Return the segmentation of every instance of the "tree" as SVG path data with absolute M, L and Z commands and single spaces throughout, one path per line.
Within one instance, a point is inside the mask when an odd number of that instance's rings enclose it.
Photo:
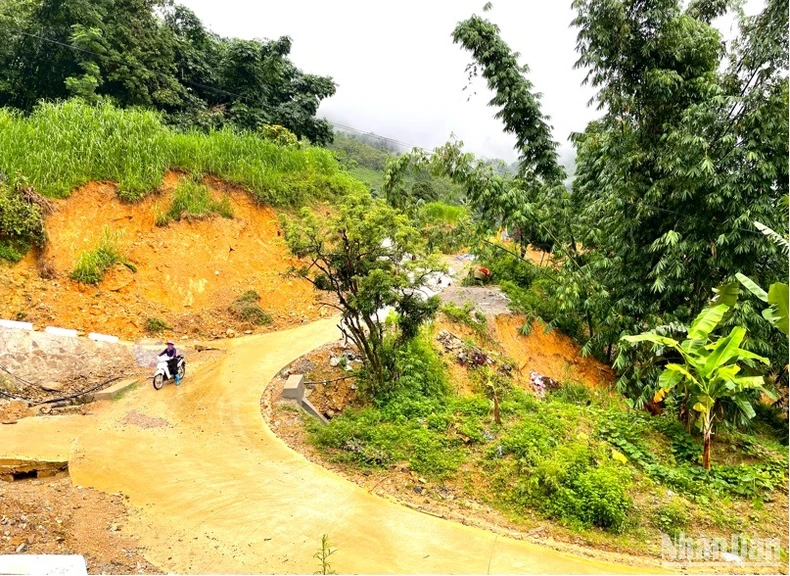
M 332 139 L 331 125 L 315 116 L 321 100 L 335 94 L 335 84 L 332 78 L 308 74 L 294 66 L 288 57 L 292 45 L 289 37 L 272 40 L 242 40 L 222 37 L 207 30 L 193 12 L 169 0 L 9 0 L 0 4 L 0 34 L 4 39 L 0 52 L 0 106 L 10 106 L 29 111 L 42 99 L 63 99 L 74 95 L 91 101 L 98 96 L 108 96 L 119 106 L 142 106 L 161 110 L 169 122 L 188 128 L 212 129 L 227 124 L 254 131 L 261 124 L 278 124 L 320 145 Z
M 574 139 L 578 150 L 574 195 L 579 205 L 579 240 L 589 255 L 583 266 L 602 286 L 605 331 L 610 335 L 673 322 L 688 323 L 706 304 L 714 287 L 731 280 L 737 270 L 764 282 L 787 276 L 787 261 L 772 244 L 749 226 L 755 218 L 786 231 L 786 211 L 777 209 L 788 185 L 787 2 L 770 0 L 761 16 L 741 19 L 741 35 L 728 45 L 709 22 L 729 8 L 726 2 L 693 2 L 684 9 L 675 0 L 630 1 L 576 0 L 579 65 L 590 69 L 586 80 L 599 89 L 596 101 L 605 114 Z M 749 345 L 764 355 L 786 356 L 786 343 L 779 342 L 759 316 L 743 310 L 745 317 L 732 320 L 746 322 L 752 335 Z M 635 363 L 625 370 L 626 380 Z
M 586 319 L 587 331 L 583 351 L 609 357 L 621 335 L 656 326 L 690 322 L 705 305 L 715 287 L 730 280 L 739 269 L 763 285 L 788 276 L 787 260 L 778 249 L 748 225 L 756 218 L 782 233 L 787 230 L 786 210 L 780 204 L 788 188 L 787 0 L 770 0 L 758 17 L 740 19 L 741 34 L 735 41 L 725 43 L 711 21 L 729 9 L 729 2 L 697 1 L 683 8 L 678 0 L 576 0 L 579 65 L 589 70 L 587 81 L 600 90 L 595 100 L 603 115 L 573 139 L 578 151 L 572 193 L 565 190 L 545 117 L 515 53 L 500 39 L 498 27 L 476 15 L 458 24 L 452 37 L 474 55 L 470 72 L 483 74 L 496 96 L 491 101 L 506 130 L 516 136 L 521 163 L 520 178 L 505 187 L 490 179 L 470 196 L 483 214 L 497 215 L 520 233 L 523 242 L 542 244 L 555 252 L 560 267 L 555 294 L 561 313 Z M 746 346 L 781 363 L 788 347 L 745 302 L 724 321 L 747 326 L 752 336 Z M 658 373 L 637 354 L 623 365 L 618 387 L 637 397 Z
M 703 466 L 709 470 L 711 465 L 710 450 L 716 420 L 724 418 L 724 403 L 730 403 L 748 419 L 754 418 L 755 413 L 749 392 L 761 392 L 775 400 L 774 394 L 764 387 L 764 377 L 759 375 L 743 375 L 742 366 L 754 369 L 758 363 L 768 364 L 768 359 L 753 353 L 740 347 L 746 335 L 746 329 L 739 326 L 732 329 L 728 335 L 720 338 L 713 337 L 712 333 L 729 309 L 725 303 L 703 309 L 688 329 L 688 338 L 682 342 L 650 331 L 634 336 L 625 336 L 621 339 L 628 343 L 650 342 L 663 354 L 662 347 L 678 353 L 684 363 L 670 362 L 665 364 L 659 378 L 659 389 L 654 399 L 657 403 L 676 388 L 682 387 L 683 404 L 688 412 L 688 407 L 698 414 L 697 422 L 704 439 Z
M 424 258 L 418 231 L 410 225 L 407 218 L 380 200 L 374 200 L 368 194 L 356 193 L 343 199 L 333 211 L 320 215 L 303 208 L 299 220 L 282 217 L 286 241 L 292 253 L 308 263 L 297 272 L 317 288 L 332 293 L 338 301 L 326 304 L 339 310 L 342 315 L 341 331 L 356 345 L 368 369 L 371 383 L 371 392 L 374 397 L 386 391 L 398 378 L 395 369 L 395 354 L 391 351 L 416 336 L 421 324 L 433 317 L 438 307 L 438 298 L 425 298 L 420 294 L 427 280 L 438 267 L 429 259 Z M 387 309 L 393 309 L 398 315 L 398 337 L 388 334 L 384 317 Z

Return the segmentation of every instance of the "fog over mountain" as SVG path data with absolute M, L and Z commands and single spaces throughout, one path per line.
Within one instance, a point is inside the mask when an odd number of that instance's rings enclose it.
M 392 138 L 409 145 L 431 149 L 445 142 L 452 133 L 464 142 L 468 150 L 486 157 L 515 161 L 514 138 L 503 133 L 501 124 L 493 117 L 495 110 L 486 105 L 492 95 L 478 78 L 464 91 L 468 81 L 465 69 L 471 57 L 451 41 L 451 33 L 457 22 L 475 13 L 482 14 L 483 0 L 460 0 L 449 2 L 405 0 L 394 4 L 359 0 L 296 0 L 274 3 L 245 0 L 183 0 L 215 33 L 246 38 L 275 38 L 286 34 L 293 38 L 292 61 L 307 72 L 332 76 L 339 86 L 336 95 L 323 102 L 318 113 L 334 122 Z M 568 138 L 572 132 L 581 131 L 599 112 L 587 103 L 596 93 L 588 86 L 582 86 L 585 70 L 574 70 L 576 31 L 571 25 L 574 14 L 569 2 L 543 2 L 536 0 L 497 0 L 487 16 L 502 29 L 502 36 L 521 56 L 521 63 L 530 66 L 529 78 L 542 96 L 543 111 L 549 115 L 562 163 L 568 166 L 575 156 Z M 755 12 L 763 2 L 748 2 L 746 11 Z

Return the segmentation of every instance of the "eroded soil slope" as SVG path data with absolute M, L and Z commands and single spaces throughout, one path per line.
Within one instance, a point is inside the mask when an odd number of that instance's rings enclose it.
M 165 179 L 161 191 L 134 205 L 118 201 L 113 183 L 90 183 L 74 191 L 69 199 L 55 202 L 55 212 L 46 219 L 49 241 L 42 255 L 30 255 L 16 266 L 0 266 L 0 317 L 30 321 L 39 329 L 53 325 L 112 334 L 131 339 L 143 335 L 147 318 L 158 318 L 173 328 L 163 335 L 199 337 L 226 336 L 228 327 L 238 332 L 261 328 L 234 319 L 227 307 L 246 290 L 256 290 L 261 297 L 260 306 L 274 318 L 268 331 L 318 318 L 327 313 L 320 309 L 312 285 L 283 275 L 295 263 L 281 237 L 276 212 L 269 207 L 256 205 L 243 190 L 227 186 L 215 179 L 206 179 L 215 198 L 228 194 L 234 211 L 234 219 L 215 217 L 203 220 L 172 222 L 163 228 L 155 225 L 156 214 L 167 210 L 180 176 L 171 172 Z M 97 247 L 106 228 L 119 235 L 118 243 L 136 269 L 135 273 L 117 264 L 98 286 L 80 284 L 67 278 L 81 252 Z M 42 273 L 42 262 L 49 268 Z

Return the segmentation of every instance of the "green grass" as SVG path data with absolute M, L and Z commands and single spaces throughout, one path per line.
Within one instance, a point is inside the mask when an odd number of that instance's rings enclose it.
M 702 449 L 698 437 L 687 434 L 671 414 L 655 417 L 629 409 L 621 398 L 568 381 L 541 400 L 513 385 L 499 387 L 501 426 L 493 421 L 490 395 L 482 393 L 461 397 L 447 391 L 442 385 L 426 386 L 427 381 L 442 380 L 425 346 L 416 347 L 399 360 L 402 383 L 388 399 L 349 409 L 326 425 L 309 422 L 310 440 L 332 459 L 356 468 L 387 468 L 398 461 L 408 461 L 412 470 L 435 482 L 455 487 L 474 487 L 471 496 L 493 506 L 517 524 L 528 525 L 537 518 L 550 519 L 567 530 L 631 550 L 646 550 L 646 540 L 660 541 L 660 531 L 668 534 L 704 532 L 712 524 L 723 530 L 737 525 L 742 529 L 761 530 L 760 522 L 748 519 L 739 511 L 744 502 L 757 503 L 762 518 L 767 513 L 759 506 L 763 498 L 775 498 L 787 486 L 787 448 L 767 438 L 733 432 L 717 434 L 718 454 L 727 454 L 727 461 L 717 461 L 709 473 L 696 462 Z M 488 367 L 477 368 L 470 376 L 481 375 Z
M 223 196 L 222 200 L 217 201 L 212 198 L 210 188 L 192 178 L 184 178 L 180 182 L 174 193 L 173 199 L 167 212 L 156 216 L 156 226 L 164 226 L 173 221 L 201 219 L 214 215 L 218 215 L 229 219 L 233 218 L 233 211 L 228 196 Z
M 99 284 L 107 270 L 115 264 L 119 262 L 135 272 L 135 266 L 126 260 L 119 246 L 119 234 L 111 232 L 106 226 L 98 247 L 89 251 L 84 251 L 80 253 L 74 268 L 69 277 L 74 280 L 86 284 Z
M 119 109 L 106 102 L 92 106 L 75 99 L 57 104 L 43 102 L 27 117 L 6 108 L 0 110 L 0 171 L 13 176 L 22 175 L 42 194 L 49 197 L 67 197 L 74 188 L 93 180 L 111 180 L 117 182 L 119 196 L 126 201 L 136 201 L 158 188 L 167 169 L 176 169 L 197 174 L 211 174 L 248 189 L 259 202 L 282 206 L 299 205 L 312 198 L 328 198 L 337 193 L 364 186 L 341 170 L 331 151 L 315 147 L 295 148 L 280 147 L 251 133 L 238 133 L 228 130 L 205 133 L 179 133 L 163 125 L 158 113 L 136 109 Z
M 232 316 L 241 321 L 250 323 L 254 325 L 269 325 L 274 319 L 258 305 L 260 298 L 259 294 L 253 290 L 247 290 L 229 306 L 229 311 Z
M 158 318 L 150 317 L 146 319 L 145 327 L 146 331 L 150 334 L 158 334 L 166 330 L 170 330 L 173 328 L 164 321 Z

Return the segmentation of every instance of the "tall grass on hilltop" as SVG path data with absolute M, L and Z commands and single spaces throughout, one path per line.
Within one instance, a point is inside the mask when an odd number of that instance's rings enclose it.
M 23 175 L 41 194 L 51 197 L 67 197 L 74 188 L 92 180 L 113 180 L 119 183 L 119 194 L 123 199 L 133 201 L 158 187 L 168 166 L 168 131 L 161 123 L 157 113 L 138 110 L 120 110 L 107 103 L 91 106 L 76 99 L 59 104 L 43 103 L 28 117 L 6 108 L 0 110 L 0 170 L 11 176 Z
M 203 133 L 193 132 L 179 133 L 163 125 L 158 113 L 139 109 L 120 109 L 105 101 L 94 106 L 74 98 L 62 103 L 41 103 L 29 117 L 7 109 L 0 109 L 0 171 L 13 176 L 22 175 L 43 195 L 51 197 L 67 197 L 74 188 L 92 180 L 112 180 L 117 182 L 119 196 L 126 201 L 137 201 L 160 186 L 166 170 L 172 168 L 198 174 L 208 173 L 248 189 L 259 202 L 282 206 L 300 204 L 312 198 L 323 198 L 363 185 L 341 170 L 332 153 L 319 147 L 293 148 L 280 147 L 253 134 L 226 130 Z

